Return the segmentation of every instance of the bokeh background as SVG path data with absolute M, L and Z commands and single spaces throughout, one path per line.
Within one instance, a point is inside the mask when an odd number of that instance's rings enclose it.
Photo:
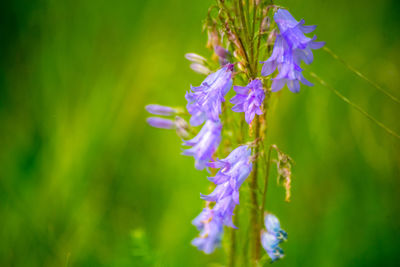
M 187 51 L 210 55 L 205 46 L 206 34 L 201 32 L 202 22 L 212 1 L 161 0 L 129 1 L 82 0 L 78 1 L 48 0 L 13 0 L 0 3 L 0 266 L 218 266 L 225 263 L 224 250 L 207 257 L 190 245 L 190 241 L 197 233 L 191 222 L 203 205 L 198 192 L 207 192 L 206 172 L 195 171 L 192 158 L 181 156 L 181 142 L 174 132 L 150 128 L 145 122 L 144 106 L 149 103 L 185 106 L 184 94 L 190 84 L 198 85 L 204 77 L 191 71 L 183 56 Z M 400 140 L 393 138 L 316 82 L 306 71 L 314 71 L 330 84 L 392 128 L 400 133 L 400 107 L 349 71 L 325 52 L 321 50 L 315 52 L 315 61 L 304 73 L 316 86 L 302 88 L 299 94 L 293 94 L 286 89 L 275 96 L 275 110 L 270 117 L 270 142 L 275 143 L 295 160 L 292 200 L 290 204 L 284 202 L 284 191 L 272 181 L 268 197 L 268 209 L 277 214 L 289 235 L 289 241 L 283 245 L 287 257 L 275 266 L 398 266 L 400 259 L 399 247 L 400 233 Z M 352 65 L 395 95 L 400 96 L 400 4 L 398 0 L 367 1 L 363 0 L 351 1 L 288 0 L 275 2 L 287 6 L 297 19 L 304 18 L 308 24 L 318 24 L 316 34 L 334 51 Z

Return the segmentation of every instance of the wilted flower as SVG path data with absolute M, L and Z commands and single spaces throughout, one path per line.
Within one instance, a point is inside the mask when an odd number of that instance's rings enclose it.
M 250 161 L 251 150 L 245 144 L 233 150 L 227 158 L 206 164 L 210 167 L 220 169 L 214 177 L 209 177 L 209 180 L 213 182 L 217 185 L 213 192 L 208 195 L 201 195 L 201 198 L 207 201 L 217 202 L 213 208 L 213 211 L 221 217 L 224 224 L 231 227 L 235 227 L 232 221 L 232 217 L 235 206 L 239 203 L 239 189 L 242 184 L 249 175 L 252 169 L 252 164 Z
M 262 21 L 260 26 L 261 30 L 261 33 L 264 33 L 268 31 L 270 27 L 270 18 L 267 16 L 265 16 Z
M 215 122 L 219 121 L 219 116 L 221 112 L 221 103 L 226 100 L 223 98 L 230 89 L 232 85 L 232 76 L 233 64 L 228 64 L 216 72 L 211 74 L 204 80 L 200 86 L 196 87 L 191 86 L 191 91 L 186 93 L 186 100 L 188 101 L 187 108 L 188 111 L 192 116 L 189 123 L 194 126 L 198 126 L 207 120 L 211 120 Z
M 183 155 L 193 156 L 195 159 L 195 167 L 200 170 L 206 168 L 206 163 L 210 161 L 219 144 L 221 140 L 221 132 L 222 126 L 220 122 L 214 122 L 208 119 L 198 134 L 192 140 L 184 141 L 184 145 L 193 147 L 183 151 Z
M 251 81 L 248 85 L 244 87 L 240 86 L 234 86 L 234 90 L 238 93 L 230 100 L 231 103 L 236 105 L 231 109 L 236 112 L 245 112 L 245 119 L 248 124 L 250 124 L 254 118 L 255 114 L 260 115 L 262 114 L 261 106 L 264 100 L 265 95 L 261 81 L 256 79 L 256 80 Z
M 207 207 L 203 209 L 203 210 L 192 222 L 197 228 L 200 232 L 200 236 L 196 238 L 192 241 L 192 245 L 196 246 L 200 250 L 204 251 L 207 255 L 214 251 L 216 247 L 220 246 L 222 238 L 223 232 L 223 226 L 222 221 L 220 216 L 216 215 L 214 211 Z
M 261 243 L 263 247 L 266 251 L 270 258 L 271 258 L 272 262 L 284 257 L 283 250 L 279 246 L 280 243 L 287 240 L 287 233 L 281 229 L 279 221 L 275 215 L 271 214 L 267 214 L 264 220 L 265 226 L 267 231 L 262 230 L 261 235 Z
M 223 66 L 229 63 L 230 62 L 231 54 L 228 50 L 218 45 L 217 44 L 214 48 L 214 51 L 215 53 L 218 57 L 220 65 Z
M 182 138 L 187 138 L 189 135 L 187 131 L 187 130 L 189 127 L 188 123 L 182 118 L 178 116 L 176 116 L 175 119 L 175 123 L 177 135 Z
M 289 202 L 290 201 L 291 193 L 291 181 L 292 171 L 291 171 L 293 160 L 288 155 L 283 152 L 275 145 L 271 146 L 276 150 L 278 155 L 278 159 L 276 160 L 278 177 L 277 175 L 277 182 L 279 185 L 282 181 L 286 192 L 285 197 L 285 201 Z
M 173 129 L 175 128 L 175 124 L 174 121 L 167 119 L 156 117 L 150 117 L 146 120 L 149 125 L 150 125 L 157 128 L 169 129 Z
M 152 114 L 157 115 L 162 115 L 167 116 L 172 115 L 176 113 L 176 110 L 173 108 L 168 106 L 164 106 L 156 104 L 151 104 L 145 106 L 146 111 Z

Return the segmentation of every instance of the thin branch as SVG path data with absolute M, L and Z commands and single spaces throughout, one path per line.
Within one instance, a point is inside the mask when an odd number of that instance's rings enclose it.
M 322 48 L 335 59 L 339 61 L 346 67 L 351 71 L 361 78 L 363 79 L 371 85 L 376 89 L 384 94 L 398 104 L 400 104 L 400 100 L 389 92 L 373 81 L 368 78 L 363 74 L 350 65 L 337 55 L 330 49 L 327 47 Z
M 373 117 L 359 106 L 356 104 L 352 102 L 338 91 L 331 86 L 329 85 L 317 75 L 313 72 L 310 72 L 310 75 L 316 79 L 317 79 L 319 83 L 330 90 L 342 100 L 350 105 L 377 125 L 383 129 L 388 133 L 397 138 L 398 139 L 400 139 L 400 135 L 395 132 L 379 121 Z

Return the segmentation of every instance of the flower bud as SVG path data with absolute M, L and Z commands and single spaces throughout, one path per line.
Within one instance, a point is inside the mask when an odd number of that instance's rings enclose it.
M 190 61 L 195 63 L 204 64 L 207 60 L 203 57 L 195 53 L 187 53 L 186 55 L 185 53 L 185 58 Z
M 152 114 L 157 115 L 161 115 L 168 116 L 176 113 L 176 111 L 175 109 L 171 107 L 154 104 L 150 104 L 150 105 L 145 106 L 146 111 Z
M 201 74 L 208 75 L 211 73 L 211 70 L 209 69 L 205 66 L 201 64 L 195 63 L 194 63 L 190 65 L 190 68 L 196 72 Z
M 169 129 L 173 129 L 175 128 L 175 124 L 174 121 L 167 119 L 156 117 L 150 117 L 146 120 L 149 125 L 156 128 Z
M 263 18 L 260 28 L 261 26 L 261 32 L 264 33 L 268 31 L 270 27 L 270 19 L 267 15 L 265 18 L 264 16 L 264 20 Z

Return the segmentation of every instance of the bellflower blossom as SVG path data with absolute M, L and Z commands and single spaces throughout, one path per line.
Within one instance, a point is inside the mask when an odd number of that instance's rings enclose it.
M 200 131 L 192 140 L 184 141 L 184 145 L 192 147 L 183 151 L 183 155 L 193 156 L 195 159 L 195 165 L 196 169 L 200 170 L 206 168 L 206 163 L 210 161 L 219 144 L 221 140 L 221 132 L 222 126 L 219 121 L 215 122 L 211 120 L 207 120 Z
M 223 224 L 220 216 L 211 209 L 207 207 L 203 209 L 203 210 L 192 222 L 195 227 L 200 231 L 200 236 L 196 238 L 192 241 L 192 245 L 196 246 L 200 250 L 204 251 L 207 255 L 214 251 L 216 247 L 220 246 L 222 238 L 223 232 Z
M 322 42 L 315 42 L 316 36 L 309 38 L 304 35 L 304 33 L 311 33 L 316 27 L 315 25 L 309 26 L 304 26 L 304 20 L 297 22 L 288 11 L 280 8 L 274 15 L 274 19 L 277 24 L 280 31 L 276 38 L 273 51 L 271 57 L 266 61 L 260 63 L 264 64 L 261 72 L 264 77 L 272 74 L 277 67 L 279 74 L 273 80 L 271 87 L 271 91 L 274 92 L 279 90 L 286 84 L 291 91 L 297 93 L 300 89 L 299 81 L 308 86 L 314 85 L 303 77 L 301 68 L 299 67 L 302 59 L 306 64 L 310 64 L 313 60 L 313 54 L 311 49 L 319 49 L 326 43 Z
M 233 212 L 236 205 L 239 204 L 239 189 L 242 184 L 249 175 L 252 169 L 252 164 L 250 161 L 251 150 L 245 144 L 233 150 L 227 158 L 206 164 L 210 167 L 220 169 L 214 177 L 209 177 L 209 180 L 217 185 L 213 192 L 208 195 L 201 195 L 201 198 L 207 201 L 211 201 L 216 202 L 212 210 L 221 217 L 223 224 L 231 227 L 236 228 L 233 224 L 232 219 Z
M 224 97 L 232 86 L 232 78 L 233 64 L 228 64 L 216 72 L 211 74 L 204 80 L 200 86 L 196 87 L 191 86 L 191 91 L 186 93 L 185 97 L 188 102 L 187 107 L 188 112 L 192 115 L 190 122 L 191 125 L 196 126 L 200 125 L 207 120 L 211 120 L 215 122 L 219 122 L 219 116 L 221 113 L 221 103 L 225 101 Z
M 265 226 L 267 231 L 262 231 L 261 236 L 261 243 L 263 247 L 273 262 L 279 259 L 284 257 L 284 252 L 279 246 L 280 243 L 287 240 L 287 233 L 281 229 L 279 221 L 276 216 L 271 214 L 267 214 L 264 220 Z
M 231 103 L 236 105 L 231 109 L 236 112 L 245 112 L 245 119 L 248 124 L 250 124 L 254 118 L 255 114 L 260 115 L 262 114 L 261 106 L 264 100 L 265 96 L 262 84 L 260 80 L 254 79 L 256 80 L 251 81 L 248 85 L 244 87 L 240 86 L 234 86 L 234 90 L 238 93 L 230 100 Z
M 274 14 L 274 19 L 277 24 L 281 34 L 287 42 L 289 44 L 290 48 L 297 51 L 307 49 L 309 55 L 303 59 L 306 64 L 310 64 L 313 59 L 313 55 L 311 49 L 318 49 L 325 45 L 325 42 L 315 42 L 316 36 L 309 38 L 304 35 L 306 33 L 310 33 L 316 29 L 316 25 L 304 26 L 305 22 L 303 18 L 299 23 L 286 9 L 280 9 Z

